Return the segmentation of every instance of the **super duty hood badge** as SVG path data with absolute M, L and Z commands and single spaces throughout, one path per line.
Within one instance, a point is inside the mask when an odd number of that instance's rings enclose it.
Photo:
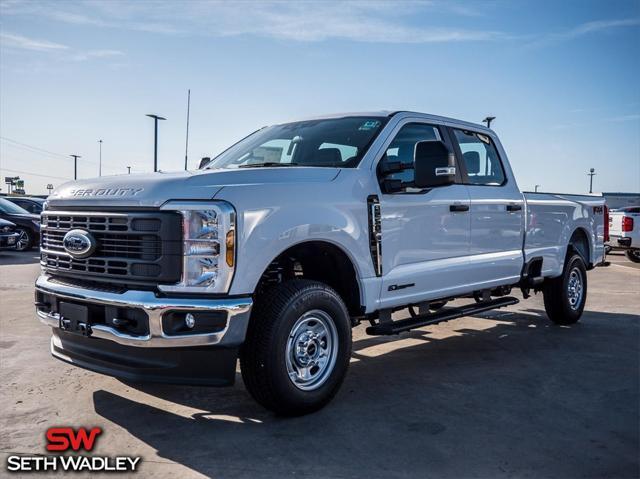
M 88 197 L 110 196 L 108 197 L 116 196 L 120 197 L 131 196 L 135 196 L 145 190 L 141 187 L 133 187 L 121 188 L 115 187 L 117 188 L 75 189 L 70 191 L 68 196 L 77 197 L 83 197 L 90 196 Z

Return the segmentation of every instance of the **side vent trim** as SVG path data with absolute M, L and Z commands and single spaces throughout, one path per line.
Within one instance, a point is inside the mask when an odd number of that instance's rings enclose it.
M 373 264 L 376 276 L 382 276 L 382 253 L 381 242 L 382 238 L 381 217 L 381 209 L 379 199 L 377 195 L 371 195 L 367 198 L 369 229 L 369 245 Z

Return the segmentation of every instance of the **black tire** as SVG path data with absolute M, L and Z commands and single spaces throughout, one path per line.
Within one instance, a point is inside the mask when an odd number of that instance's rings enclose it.
M 625 253 L 628 259 L 633 262 L 636 263 L 640 263 L 640 249 L 634 249 L 630 250 L 627 250 Z
M 33 232 L 27 228 L 19 227 L 15 229 L 20 235 L 17 240 L 15 249 L 18 251 L 30 251 L 33 247 L 34 239 Z
M 548 317 L 553 322 L 560 325 L 568 325 L 576 323 L 580 318 L 583 312 L 586 301 L 587 293 L 587 281 L 586 266 L 580 254 L 568 254 L 565 264 L 562 275 L 556 278 L 546 279 L 543 285 L 543 292 L 545 309 Z M 577 284 L 574 280 L 579 281 L 580 293 L 577 293 Z
M 328 286 L 320 282 L 305 280 L 292 280 L 281 284 L 269 290 L 256 300 L 245 342 L 241 348 L 240 361 L 243 380 L 248 391 L 257 402 L 279 415 L 288 416 L 297 416 L 313 412 L 323 407 L 334 397 L 341 385 L 348 369 L 351 353 L 351 325 L 348 312 L 340 296 Z M 301 389 L 304 385 L 296 385 L 289 374 L 298 349 L 286 349 L 292 344 L 298 344 L 294 329 L 305 316 L 312 315 L 309 323 L 313 324 L 313 314 L 324 313 L 323 320 L 330 329 L 327 317 L 335 327 L 326 333 L 333 337 L 329 355 L 332 355 L 335 347 L 335 360 L 327 362 L 334 365 L 323 369 L 323 381 L 311 386 L 315 389 L 305 390 Z

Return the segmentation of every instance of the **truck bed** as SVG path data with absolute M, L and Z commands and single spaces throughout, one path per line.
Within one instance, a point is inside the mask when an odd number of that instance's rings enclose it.
M 566 247 L 573 232 L 578 228 L 583 231 L 589 242 L 589 257 L 587 261 L 591 266 L 601 263 L 604 258 L 604 207 L 605 201 L 602 196 L 549 193 L 523 192 L 526 205 L 524 246 L 525 262 L 537 257 L 543 257 L 542 275 L 548 277 L 561 275 L 566 251 Z

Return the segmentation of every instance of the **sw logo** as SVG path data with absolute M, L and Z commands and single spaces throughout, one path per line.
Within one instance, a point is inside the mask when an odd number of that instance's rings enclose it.
M 46 447 L 47 451 L 67 451 L 70 449 L 76 452 L 82 449 L 89 451 L 93 450 L 97 438 L 103 431 L 98 427 L 94 427 L 89 430 L 81 426 L 76 432 L 70 427 L 52 427 L 47 430 L 46 437 L 48 443 Z
M 58 454 L 29 456 L 25 455 L 16 455 L 8 456 L 6 468 L 7 472 L 66 472 L 70 471 L 95 472 L 116 472 L 129 473 L 136 472 L 142 457 L 122 456 L 111 457 L 88 455 L 83 451 L 90 452 L 95 448 L 98 437 L 104 432 L 100 427 L 87 428 L 81 427 L 75 429 L 71 427 L 52 427 L 46 430 L 45 437 L 47 442 L 45 450 Z M 60 454 L 71 451 L 76 454 Z

